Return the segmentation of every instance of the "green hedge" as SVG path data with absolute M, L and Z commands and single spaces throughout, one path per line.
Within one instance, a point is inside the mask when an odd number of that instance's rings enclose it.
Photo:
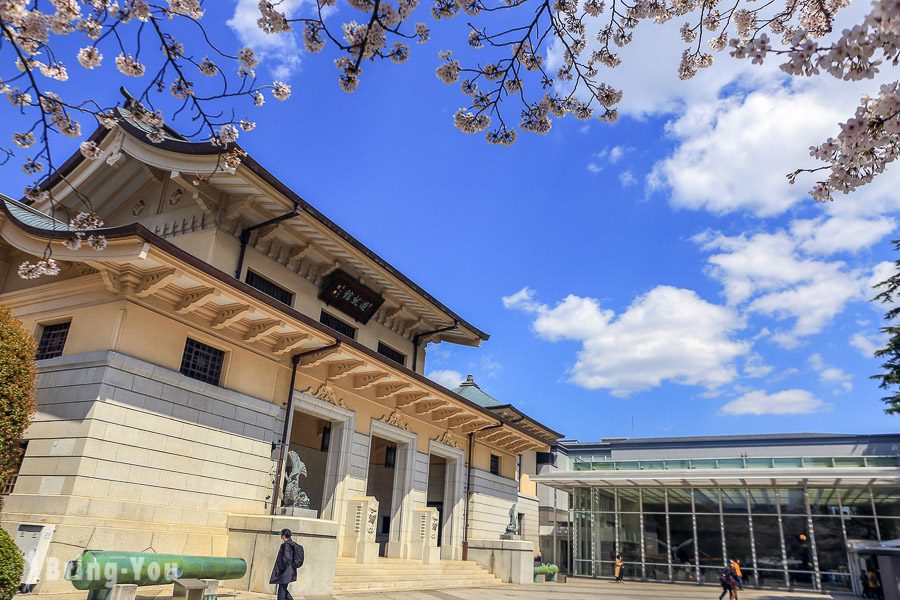
M 13 540 L 5 530 L 0 529 L 0 600 L 10 600 L 17 592 L 22 578 L 24 566 L 24 558 Z
M 559 572 L 558 566 L 554 564 L 543 563 L 540 566 L 534 567 L 534 576 L 544 575 L 547 581 L 554 581 L 557 573 Z

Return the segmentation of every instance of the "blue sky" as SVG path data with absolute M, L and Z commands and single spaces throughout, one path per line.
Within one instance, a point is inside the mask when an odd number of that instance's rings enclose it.
M 258 72 L 287 78 L 294 87 L 290 101 L 247 110 L 259 127 L 239 141 L 257 160 L 313 204 L 473 324 L 492 334 L 490 341 L 478 348 L 430 345 L 426 371 L 446 385 L 472 372 L 485 391 L 576 439 L 618 436 L 656 436 L 804 431 L 896 432 L 896 418 L 882 414 L 881 392 L 869 378 L 879 364 L 869 354 L 879 343 L 882 309 L 869 303 L 871 281 L 885 277 L 896 227 L 898 170 L 891 169 L 869 188 L 825 206 L 804 197 L 810 181 L 788 187 L 783 174 L 810 163 L 806 149 L 836 132 L 836 121 L 851 115 L 862 89 L 830 81 L 788 81 L 771 65 L 756 67 L 721 55 L 713 68 L 687 84 L 674 76 L 681 49 L 675 28 L 640 29 L 612 80 L 625 88 L 621 120 L 614 125 L 558 119 L 546 137 L 523 134 L 512 148 L 498 148 L 454 130 L 450 117 L 463 101 L 456 88 L 443 85 L 434 75 L 440 48 L 461 46 L 463 20 L 435 25 L 431 43 L 414 47 L 409 63 L 367 66 L 357 93 L 341 93 L 331 55 L 306 56 L 288 36 L 263 42 L 269 59 Z M 259 42 L 244 14 L 229 3 L 208 3 L 206 23 L 226 48 Z M 121 79 L 103 71 L 67 81 L 68 90 L 114 100 Z M 17 167 L 5 166 L 5 192 L 17 196 L 25 180 Z M 6 122 L 0 130 L 7 137 L 16 123 Z

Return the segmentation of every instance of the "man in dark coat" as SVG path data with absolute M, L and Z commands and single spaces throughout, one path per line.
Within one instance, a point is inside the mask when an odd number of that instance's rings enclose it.
M 277 556 L 270 579 L 270 584 L 277 584 L 277 600 L 293 600 L 288 588 L 289 584 L 297 580 L 297 569 L 294 564 L 303 564 L 303 548 L 291 539 L 292 531 L 285 529 L 281 531 L 282 543 Z

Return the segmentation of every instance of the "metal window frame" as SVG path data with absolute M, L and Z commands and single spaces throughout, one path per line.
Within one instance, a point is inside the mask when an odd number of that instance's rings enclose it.
M 185 376 L 206 383 L 213 385 L 220 386 L 225 369 L 225 364 L 227 352 L 216 347 L 187 336 L 185 343 L 179 372 Z M 197 350 L 210 351 L 211 357 L 220 356 L 217 360 L 218 373 L 217 373 L 214 381 L 210 375 L 189 367 L 186 363 L 189 359 L 189 351 L 193 345 L 197 345 L 199 348 L 192 348 Z
M 42 324 L 40 326 L 40 336 L 35 354 L 35 360 L 44 360 L 61 356 L 64 350 L 71 324 L 71 320 Z M 55 345 L 48 348 L 50 341 L 55 343 L 60 336 L 62 340 L 57 349 Z M 61 328 L 61 329 L 55 330 L 52 328 Z M 57 332 L 63 332 L 61 336 Z M 47 352 L 51 348 L 53 352 Z M 51 338 L 48 336 L 56 336 Z

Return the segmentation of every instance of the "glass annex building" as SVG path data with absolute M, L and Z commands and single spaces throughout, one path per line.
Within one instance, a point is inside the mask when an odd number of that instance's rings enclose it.
M 822 590 L 855 590 L 860 573 L 873 566 L 873 561 L 855 550 L 900 539 L 900 435 L 851 436 L 794 435 L 764 436 L 614 440 L 595 443 L 561 442 L 556 467 L 543 470 L 535 479 L 539 482 L 568 492 L 568 522 L 553 529 L 555 535 L 566 534 L 561 547 L 556 539 L 545 546 L 567 548 L 565 561 L 572 576 L 611 577 L 617 552 L 625 559 L 625 578 L 718 585 L 718 575 L 729 559 L 740 559 L 746 587 Z

